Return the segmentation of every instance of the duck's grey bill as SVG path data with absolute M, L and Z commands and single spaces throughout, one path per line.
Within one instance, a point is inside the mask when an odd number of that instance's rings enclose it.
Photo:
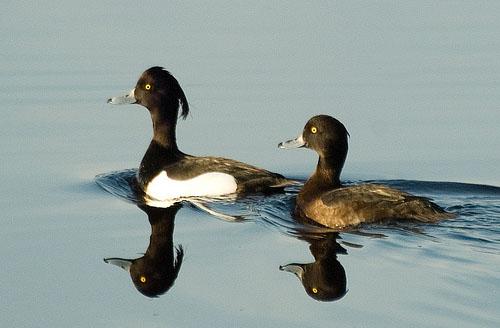
M 132 263 L 132 260 L 125 259 L 119 258 L 105 258 L 104 261 L 105 262 L 109 264 L 115 265 L 125 270 L 126 271 L 130 272 L 130 268 Z
M 284 271 L 289 272 L 294 274 L 301 280 L 302 280 L 305 272 L 303 266 L 299 264 L 290 264 L 282 266 L 281 266 L 278 268 L 282 271 Z
M 292 149 L 297 148 L 304 147 L 306 144 L 301 134 L 300 136 L 295 139 L 294 139 L 279 143 L 278 147 L 282 149 Z
M 127 104 L 133 104 L 137 102 L 137 100 L 135 97 L 135 88 L 134 88 L 127 94 L 126 95 L 109 98 L 107 102 L 110 104 L 116 105 Z

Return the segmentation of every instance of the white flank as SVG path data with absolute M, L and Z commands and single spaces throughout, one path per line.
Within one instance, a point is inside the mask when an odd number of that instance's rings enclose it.
M 233 176 L 224 173 L 216 172 L 205 173 L 188 180 L 176 180 L 168 177 L 166 171 L 162 171 L 148 184 L 145 191 L 147 195 L 157 200 L 161 200 L 174 199 L 183 197 L 202 196 L 215 196 L 231 194 L 236 192 L 237 186 L 236 181 Z

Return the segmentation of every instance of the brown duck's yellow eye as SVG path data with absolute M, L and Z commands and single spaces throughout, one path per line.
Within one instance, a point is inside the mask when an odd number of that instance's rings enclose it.
M 147 279 L 146 278 L 145 276 L 141 276 L 140 279 L 141 283 L 145 283 Z
M 313 126 L 312 128 L 311 126 L 311 133 L 315 134 L 316 132 L 317 134 L 317 128 Z
M 319 293 L 318 292 L 318 289 L 316 288 L 312 288 L 312 292 L 315 294 Z
M 145 87 L 146 90 L 150 90 L 151 89 L 151 85 L 150 84 L 146 84 Z

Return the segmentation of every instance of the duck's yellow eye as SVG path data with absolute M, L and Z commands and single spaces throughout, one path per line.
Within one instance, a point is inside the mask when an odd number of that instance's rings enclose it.
M 146 90 L 150 90 L 151 89 L 151 85 L 150 84 L 146 84 L 145 87 Z
M 316 288 L 312 288 L 312 292 L 315 294 L 319 293 L 318 292 L 318 289 Z
M 145 283 L 147 279 L 146 278 L 145 276 L 141 276 L 140 279 L 141 282 L 144 283 Z
M 316 132 L 317 134 L 317 128 L 313 126 L 312 128 L 311 126 L 311 133 L 315 134 Z

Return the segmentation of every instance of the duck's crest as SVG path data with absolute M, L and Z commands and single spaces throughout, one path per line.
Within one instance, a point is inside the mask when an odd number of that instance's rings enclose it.
M 171 82 L 172 89 L 179 101 L 179 104 L 182 109 L 180 116 L 183 119 L 185 119 L 189 113 L 189 105 L 186 97 L 179 83 L 175 77 L 168 71 L 164 68 L 159 66 L 153 66 L 146 71 L 153 76 L 160 76 L 164 79 Z

